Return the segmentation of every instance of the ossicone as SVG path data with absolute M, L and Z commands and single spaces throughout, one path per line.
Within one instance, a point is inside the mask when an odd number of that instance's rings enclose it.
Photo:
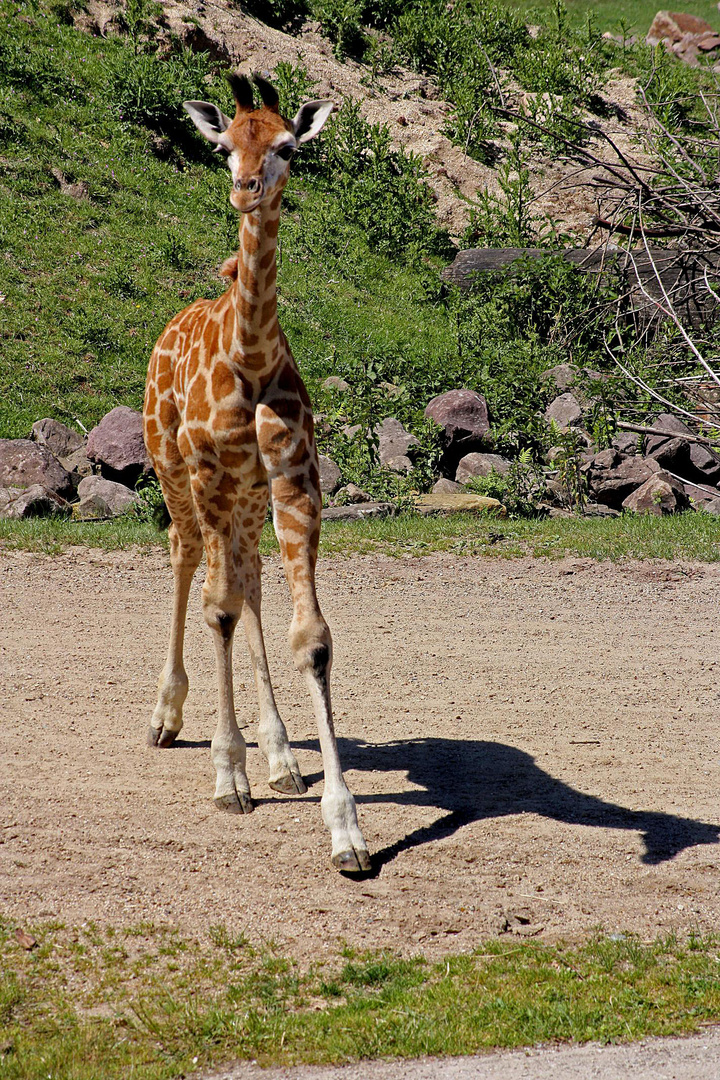
M 257 73 L 253 74 L 253 81 L 259 92 L 263 103 L 265 107 L 274 112 L 279 112 L 279 96 L 277 90 L 266 80 Z
M 229 85 L 236 103 L 238 111 L 251 111 L 254 107 L 252 86 L 248 78 L 244 75 L 240 76 L 230 72 L 226 76 Z

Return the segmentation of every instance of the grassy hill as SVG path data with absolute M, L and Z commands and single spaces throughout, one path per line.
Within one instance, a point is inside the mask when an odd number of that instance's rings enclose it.
M 0 295 L 0 436 L 24 437 L 33 421 L 47 414 L 88 429 L 116 403 L 140 407 L 148 355 L 166 320 L 196 297 L 217 295 L 223 287 L 215 270 L 235 246 L 238 222 L 229 204 L 228 172 L 196 134 L 179 106 L 184 98 L 206 98 L 230 107 L 221 64 L 177 44 L 157 51 L 153 10 L 139 0 L 122 8 L 123 32 L 102 39 L 77 30 L 65 0 L 2 1 L 0 31 Z M 574 362 L 600 364 L 602 326 L 586 317 L 597 290 L 550 253 L 547 261 L 521 270 L 511 281 L 484 283 L 470 297 L 447 294 L 438 273 L 456 249 L 434 220 L 432 196 L 419 161 L 393 148 L 387 131 L 362 120 L 357 107 L 347 101 L 320 140 L 298 159 L 285 199 L 279 280 L 281 318 L 318 410 L 327 418 L 320 431 L 348 477 L 378 493 L 427 484 L 437 447 L 421 413 L 430 396 L 459 385 L 474 387 L 488 396 L 499 450 L 540 452 L 547 437 L 537 417 L 550 393 L 540 374 L 572 353 Z M 465 68 L 472 33 L 495 34 L 496 61 L 504 55 L 511 77 L 534 87 L 544 67 L 564 89 L 567 117 L 579 108 L 610 66 L 622 61 L 630 71 L 674 63 L 675 94 L 699 77 L 675 62 L 654 58 L 644 46 L 624 51 L 598 39 L 591 60 L 582 53 L 585 31 L 570 29 L 556 12 L 539 38 L 512 42 L 519 18 L 501 5 L 465 5 L 461 33 L 418 3 L 397 11 L 388 2 L 385 23 L 397 31 L 396 47 L 410 64 L 431 71 L 454 103 L 458 142 L 465 138 L 462 123 L 486 74 Z M 480 200 L 471 240 L 481 243 L 538 242 L 533 214 L 517 215 L 528 195 L 523 163 L 535 147 L 528 133 L 509 142 L 502 130 L 488 127 L 471 153 L 493 154 L 505 179 L 503 200 Z M 371 444 L 350 443 L 340 432 L 346 422 L 370 427 L 392 413 L 414 430 L 423 443 L 417 469 L 406 481 L 375 475 Z M 274 74 L 287 112 L 312 92 L 307 72 L 282 63 Z M 352 387 L 344 396 L 321 388 L 330 373 L 345 377 Z M 429 52 L 435 34 L 446 58 Z

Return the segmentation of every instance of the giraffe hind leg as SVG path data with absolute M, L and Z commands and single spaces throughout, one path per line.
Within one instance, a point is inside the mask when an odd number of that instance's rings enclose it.
M 203 545 L 192 502 L 187 474 L 184 469 L 178 469 L 174 474 L 157 472 L 172 521 L 169 531 L 170 548 L 174 582 L 173 604 L 168 655 L 158 683 L 158 698 L 148 732 L 148 744 L 162 748 L 171 747 L 183 726 L 182 712 L 188 689 L 188 680 L 183 661 L 184 632 L 190 586 L 202 554 Z

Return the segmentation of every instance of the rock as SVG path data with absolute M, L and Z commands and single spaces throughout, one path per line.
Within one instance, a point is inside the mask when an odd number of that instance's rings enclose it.
M 468 512 L 490 512 L 498 516 L 506 516 L 506 508 L 496 499 L 468 493 L 433 493 L 420 496 L 415 500 L 415 509 L 424 514 Z
M 713 515 L 714 516 L 720 516 L 720 497 L 717 497 L 716 499 L 703 503 L 701 509 L 705 512 Z
M 337 491 L 341 481 L 341 471 L 334 461 L 328 456 L 320 454 L 319 459 L 320 482 L 321 490 L 323 494 L 331 495 Z
M 60 459 L 62 466 L 70 473 L 74 483 L 76 475 L 79 479 L 83 477 L 94 475 L 94 471 L 92 463 L 88 459 L 85 447 L 84 446 L 67 456 Z
M 75 520 L 85 521 L 98 520 L 106 520 L 115 516 L 106 502 L 99 494 L 90 494 L 77 503 L 72 508 L 72 515 Z
M 668 439 L 660 444 L 650 453 L 646 455 L 646 460 L 651 459 L 655 460 L 662 468 L 685 475 L 690 467 L 690 442 L 680 437 Z
M 620 511 L 602 503 L 592 503 L 588 502 L 583 507 L 582 512 L 583 516 L 590 517 L 620 517 Z
M 655 474 L 626 498 L 622 505 L 624 509 L 632 511 L 638 514 L 648 514 L 659 516 L 677 512 L 688 508 L 688 500 L 682 486 L 665 472 L 661 471 Z
M 384 502 L 366 502 L 366 503 L 332 507 L 323 509 L 321 515 L 323 521 L 353 521 L 371 518 L 393 516 L 398 512 L 395 504 Z
M 488 477 L 492 470 L 501 475 L 506 475 L 510 468 L 511 462 L 499 455 L 488 453 L 471 453 L 464 456 L 459 462 L 455 478 L 457 483 L 462 484 L 475 477 Z
M 338 500 L 342 498 L 344 504 L 356 504 L 373 502 L 371 496 L 362 490 L 354 484 L 351 483 L 338 490 L 335 494 Z
M 90 431 L 87 446 L 87 455 L 90 460 L 99 464 L 103 477 L 133 486 L 141 474 L 149 471 L 151 467 L 145 448 L 143 436 L 142 413 L 125 406 L 117 406 L 104 416 L 98 425 Z
M 36 484 L 24 489 L 14 487 L 0 488 L 0 518 L 17 520 L 35 517 L 44 517 L 54 513 L 69 513 L 69 506 L 65 501 L 40 484 Z
M 582 409 L 576 397 L 571 393 L 567 392 L 554 399 L 546 408 L 544 416 L 549 425 L 553 420 L 562 431 L 579 422 L 582 418 Z
M 434 494 L 445 494 L 462 493 L 462 485 L 456 482 L 446 478 L 441 478 L 433 485 L 432 492 Z
M 599 455 L 595 456 L 587 473 L 590 488 L 597 502 L 619 509 L 630 494 L 645 483 L 660 470 L 658 464 L 651 460 L 644 460 L 638 456 L 622 458 L 614 467 L 607 469 L 598 468 L 593 465 Z
M 59 421 L 49 418 L 44 418 L 33 424 L 30 438 L 39 444 L 47 447 L 53 455 L 59 459 L 65 458 L 84 447 L 84 439 L 78 432 Z
M 689 452 L 690 462 L 693 468 L 706 483 L 715 484 L 720 478 L 720 455 L 700 443 L 691 443 Z
M 62 171 L 58 167 L 54 167 L 49 170 L 57 183 L 62 194 L 67 195 L 78 200 L 87 200 L 89 197 L 89 186 L 87 182 L 83 181 L 72 182 L 67 179 Z
M 717 488 L 699 485 L 685 481 L 682 485 L 685 493 L 692 507 L 698 509 L 720 497 L 720 493 Z
M 663 11 L 657 13 L 649 30 L 646 39 L 647 44 L 654 46 L 663 42 L 668 42 L 672 43 L 681 42 L 686 35 L 699 35 L 714 34 L 713 28 L 703 19 L 686 13 Z
M 340 377 L 338 376 L 330 376 L 322 382 L 322 388 L 328 391 L 332 391 L 344 393 L 350 390 L 350 384 Z
M 57 460 L 47 447 L 27 439 L 0 439 L 0 486 L 26 489 L 35 485 L 39 485 L 64 499 L 71 498 L 75 491 L 69 474 Z
M 419 445 L 417 437 L 406 431 L 401 423 L 396 418 L 388 417 L 374 430 L 378 440 L 378 455 L 382 465 L 394 472 L 408 472 L 412 467 L 412 462 L 407 453 L 413 447 Z
M 136 492 L 123 485 L 99 476 L 90 476 L 82 479 L 78 487 L 78 495 L 81 501 L 93 498 L 100 499 L 104 502 L 110 516 L 118 516 L 124 513 L 132 506 L 140 501 Z
M 442 430 L 441 439 L 444 453 L 442 465 L 445 471 L 454 473 L 458 461 L 465 453 L 483 448 L 489 440 L 490 428 L 486 399 L 477 392 L 467 389 L 447 391 L 431 400 L 425 410 L 425 416 L 437 423 Z
M 643 448 L 645 455 L 650 455 L 662 444 L 675 437 L 691 434 L 690 429 L 679 418 L 672 414 L 661 414 L 654 418 L 649 426 L 667 434 L 657 435 L 646 435 L 643 442 Z
M 540 377 L 544 381 L 549 381 L 553 383 L 559 393 L 561 394 L 567 391 L 574 385 L 577 376 L 577 372 L 574 366 L 568 363 L 564 363 L 555 366 L 543 372 Z
M 627 455 L 636 454 L 638 451 L 638 435 L 631 432 L 620 432 L 612 441 L 612 446 L 621 453 Z
M 584 470 L 611 469 L 619 465 L 622 459 L 620 453 L 614 448 L 608 448 L 594 455 L 583 467 Z
M 340 430 L 348 441 L 352 441 L 362 432 L 362 425 L 358 424 L 354 425 L 343 425 Z

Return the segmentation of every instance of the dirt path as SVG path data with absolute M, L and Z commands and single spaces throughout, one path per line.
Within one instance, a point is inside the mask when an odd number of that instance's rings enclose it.
M 718 867 L 720 566 L 637 563 L 611 567 L 577 559 L 553 563 L 432 557 L 406 561 L 380 557 L 322 562 L 321 598 L 335 637 L 334 695 L 343 760 L 380 873 L 363 883 L 345 879 L 328 869 L 329 842 L 319 817 L 320 762 L 307 694 L 291 666 L 285 636 L 290 608 L 279 562 L 265 563 L 265 624 L 279 702 L 311 791 L 293 800 L 270 792 L 256 745 L 249 751 L 249 774 L 259 806 L 244 819 L 215 812 L 209 742 L 214 725 L 215 683 L 211 642 L 200 616 L 198 585 L 191 600 L 187 653 L 191 687 L 182 739 L 172 751 L 143 746 L 167 633 L 172 584 L 164 553 L 102 553 L 82 550 L 57 557 L 4 553 L 0 559 L 4 631 L 0 659 L 0 909 L 15 917 L 132 924 L 146 918 L 201 933 L 220 921 L 256 940 L 273 938 L 301 960 L 336 952 L 338 940 L 430 954 L 471 949 L 484 935 L 511 934 L 574 938 L 601 926 L 610 931 L 717 930 L 720 914 Z M 238 715 L 252 721 L 255 706 L 244 642 L 236 651 Z

